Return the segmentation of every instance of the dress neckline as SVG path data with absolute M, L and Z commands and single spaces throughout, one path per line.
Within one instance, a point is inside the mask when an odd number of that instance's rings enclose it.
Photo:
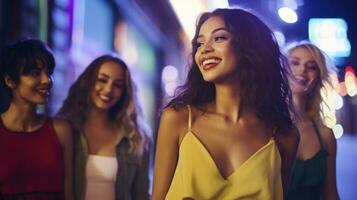
M 222 180 L 227 181 L 231 180 L 232 178 L 233 177 L 241 171 L 247 164 L 248 163 L 261 152 L 265 149 L 274 144 L 275 144 L 275 141 L 273 137 L 270 138 L 268 142 L 261 147 L 255 152 L 247 159 L 236 169 L 233 170 L 229 175 L 225 177 L 218 167 L 215 160 L 214 160 L 209 151 L 206 147 L 196 135 L 192 130 L 191 130 L 186 133 L 181 142 L 180 147 L 181 149 L 181 146 L 187 138 L 191 136 L 194 140 L 207 156 L 210 163 L 214 166 L 215 170 L 220 176 Z

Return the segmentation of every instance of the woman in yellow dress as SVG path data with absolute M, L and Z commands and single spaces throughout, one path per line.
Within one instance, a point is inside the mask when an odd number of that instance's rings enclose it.
M 195 35 L 192 41 L 192 64 L 185 84 L 178 89 L 176 95 L 164 110 L 161 118 L 157 142 L 152 199 L 157 200 L 166 199 L 170 200 L 193 199 L 197 200 L 218 199 L 222 200 L 243 199 L 283 199 L 288 183 L 289 176 L 296 153 L 299 137 L 297 130 L 293 125 L 289 115 L 289 111 L 291 107 L 291 95 L 284 69 L 287 64 L 271 31 L 261 20 L 254 15 L 241 9 L 218 9 L 202 14 L 199 18 Z

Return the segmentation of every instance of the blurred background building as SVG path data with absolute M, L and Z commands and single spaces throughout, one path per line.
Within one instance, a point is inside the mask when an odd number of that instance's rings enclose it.
M 357 146 L 357 82 L 356 78 L 357 62 L 357 37 L 356 10 L 353 1 L 344 0 L 338 1 L 328 0 L 192 0 L 0 0 L 0 45 L 19 38 L 39 38 L 46 42 L 54 52 L 57 64 L 54 74 L 54 86 L 48 108 L 43 108 L 51 114 L 55 114 L 65 97 L 71 84 L 92 60 L 102 54 L 117 54 L 127 62 L 133 75 L 138 89 L 140 102 L 143 108 L 145 119 L 153 131 L 154 139 L 158 123 L 160 109 L 173 93 L 176 86 L 182 83 L 190 60 L 190 40 L 193 35 L 195 27 L 195 20 L 200 13 L 220 7 L 241 7 L 251 10 L 270 26 L 282 47 L 287 43 L 298 40 L 310 40 L 330 55 L 333 59 L 338 70 L 337 74 L 333 77 L 333 85 L 328 92 L 325 99 L 331 109 L 326 109 L 326 124 L 333 129 L 335 135 L 338 140 L 337 174 L 339 191 L 342 199 L 354 199 L 357 195 L 353 181 L 357 179 Z

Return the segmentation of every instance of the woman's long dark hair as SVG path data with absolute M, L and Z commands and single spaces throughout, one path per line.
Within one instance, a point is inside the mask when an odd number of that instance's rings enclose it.
M 203 13 L 199 18 L 196 27 L 195 37 L 192 40 L 192 52 L 191 63 L 186 82 L 175 91 L 174 97 L 167 105 L 175 108 L 180 105 L 189 104 L 198 106 L 215 100 L 215 87 L 213 83 L 206 82 L 201 74 L 197 65 L 194 61 L 194 57 L 197 50 L 197 38 L 201 27 L 205 21 L 211 17 L 216 16 L 221 17 L 224 21 L 227 29 L 233 36 L 233 47 L 237 58 L 239 58 L 237 69 L 239 92 L 241 99 L 241 104 L 243 109 L 248 107 L 254 110 L 256 115 L 261 119 L 274 127 L 283 129 L 290 128 L 292 123 L 289 113 L 291 107 L 291 93 L 286 75 L 286 68 L 284 67 L 287 63 L 286 59 L 280 50 L 276 40 L 271 30 L 259 18 L 252 14 L 241 9 L 216 9 L 215 11 Z

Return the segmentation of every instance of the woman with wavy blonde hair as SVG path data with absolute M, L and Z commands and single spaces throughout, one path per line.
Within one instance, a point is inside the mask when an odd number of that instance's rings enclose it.
M 104 55 L 94 60 L 79 77 L 70 88 L 68 95 L 58 115 L 70 121 L 77 131 L 74 136 L 75 172 L 75 192 L 76 198 L 80 200 L 101 199 L 149 199 L 148 193 L 149 181 L 148 175 L 149 155 L 149 140 L 146 129 L 140 119 L 141 109 L 137 103 L 135 87 L 131 79 L 130 73 L 126 64 L 118 58 L 108 55 Z
M 288 195 L 288 200 L 301 199 L 339 199 L 336 184 L 336 140 L 331 130 L 324 125 L 321 115 L 321 103 L 324 103 L 321 94 L 321 89 L 326 90 L 327 83 L 331 85 L 329 77 L 334 70 L 334 65 L 326 54 L 315 45 L 306 41 L 292 43 L 286 47 L 286 54 L 288 59 L 291 72 L 289 77 L 289 81 L 292 93 L 292 98 L 295 111 L 293 114 L 294 122 L 300 133 L 300 141 L 290 183 Z

